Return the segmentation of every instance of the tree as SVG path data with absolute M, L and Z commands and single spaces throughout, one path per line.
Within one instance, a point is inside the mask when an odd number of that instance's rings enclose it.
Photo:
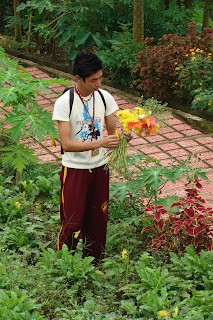
M 177 0 L 176 2 L 177 6 L 181 9 L 181 0 Z
M 21 26 L 18 22 L 19 13 L 17 12 L 17 8 L 19 5 L 19 0 L 13 0 L 14 13 L 14 17 L 18 18 L 17 19 L 17 25 L 16 23 L 14 27 L 15 35 L 15 40 L 19 42 L 22 42 L 22 35 Z
M 133 23 L 133 41 L 139 43 L 143 43 L 144 39 L 144 1 L 142 0 L 134 0 L 134 4 Z
M 203 28 L 209 27 L 210 11 L 210 4 L 211 0 L 205 0 L 204 6 L 203 19 L 202 31 L 205 29 Z
M 168 10 L 169 8 L 170 0 L 165 0 L 165 9 Z
M 186 0 L 184 1 L 185 9 L 191 8 L 189 7 L 192 7 L 192 0 Z

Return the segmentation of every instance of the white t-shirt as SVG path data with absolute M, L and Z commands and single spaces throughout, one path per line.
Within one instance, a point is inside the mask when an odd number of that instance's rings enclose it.
M 55 103 L 52 120 L 65 121 L 69 121 L 71 129 L 71 140 L 76 141 L 90 141 L 103 138 L 104 118 L 119 109 L 114 99 L 111 94 L 104 90 L 100 89 L 100 90 L 104 97 L 106 104 L 106 111 L 101 96 L 97 91 L 94 92 L 95 100 L 94 133 L 93 131 L 91 119 L 93 118 L 93 96 L 89 101 L 85 103 L 90 114 L 88 114 L 80 98 L 76 92 L 74 92 L 74 99 L 72 107 L 71 116 L 69 117 L 70 110 L 69 99 L 69 90 L 57 99 Z M 100 147 L 98 155 L 92 156 L 92 151 L 74 152 L 64 152 L 62 159 L 62 165 L 70 168 L 87 169 L 91 169 L 102 166 L 106 163 L 106 150 Z M 90 97 L 83 97 L 86 100 Z

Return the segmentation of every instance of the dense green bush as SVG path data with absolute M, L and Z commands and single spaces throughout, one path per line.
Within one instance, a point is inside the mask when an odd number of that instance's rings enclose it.
M 192 108 L 197 109 L 205 109 L 211 111 L 213 107 L 212 105 L 213 97 L 213 82 L 212 78 L 213 70 L 213 63 L 212 54 L 207 47 L 203 50 L 199 48 L 192 48 L 186 55 L 187 60 L 183 63 L 179 65 L 177 63 L 176 68 L 179 68 L 178 72 L 178 80 L 175 84 L 177 89 L 176 88 L 176 92 L 179 96 L 184 97 L 188 100 L 192 102 Z
M 206 56 L 211 52 L 211 48 L 213 36 L 212 33 L 213 29 L 206 28 L 201 37 L 201 33 L 195 30 L 196 22 L 191 22 L 188 27 L 188 34 L 184 37 L 179 34 L 171 34 L 165 35 L 159 40 L 158 44 L 153 46 L 152 44 L 153 38 L 146 38 L 146 47 L 144 51 L 139 52 L 136 65 L 132 71 L 135 78 L 132 85 L 141 90 L 148 96 L 152 97 L 153 96 L 162 99 L 174 97 L 176 92 L 176 86 L 178 82 L 179 72 L 179 65 L 183 64 L 188 61 L 188 56 L 190 53 L 190 49 L 197 48 L 204 51 Z M 190 76 L 187 81 L 191 81 Z
M 133 76 L 131 73 L 131 69 L 135 66 L 137 56 L 137 52 L 143 48 L 142 44 L 133 43 L 131 25 L 129 24 L 120 24 L 122 32 L 114 32 L 111 42 L 112 46 L 103 50 L 99 50 L 98 53 L 103 61 L 104 67 L 104 72 L 107 77 L 112 80 L 115 84 L 119 84 L 125 86 L 129 86 L 133 80 Z

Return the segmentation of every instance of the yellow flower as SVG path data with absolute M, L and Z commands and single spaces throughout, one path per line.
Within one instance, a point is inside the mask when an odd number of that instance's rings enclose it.
M 116 129 L 114 134 L 116 135 L 117 139 L 118 142 L 119 140 L 119 136 L 117 131 Z
M 80 230 L 76 232 L 75 232 L 74 237 L 76 240 L 79 236 L 80 232 Z
M 200 50 L 201 54 L 203 51 L 204 50 Z
M 177 63 L 179 62 L 175 62 L 175 65 L 179 64 Z
M 198 83 L 201 85 L 202 87 L 202 83 Z
M 179 67 L 176 67 L 175 70 L 179 70 Z
M 123 249 L 122 254 L 122 258 L 125 259 L 127 258 L 128 254 L 127 250 L 125 249 Z
M 20 202 L 16 202 L 15 204 L 18 209 L 21 207 L 21 203 Z
M 207 54 L 210 56 L 213 54 L 209 53 Z
M 176 307 L 172 315 L 173 315 L 174 318 L 177 316 L 179 308 L 177 307 Z
M 56 139 L 55 135 L 51 143 L 51 147 L 55 146 L 56 147 L 55 137 Z
M 139 114 L 147 112 L 142 108 L 138 107 L 137 107 L 135 107 L 135 112 Z
M 196 52 L 200 52 L 200 49 L 198 48 L 197 47 Z
M 169 314 L 166 310 L 161 310 L 163 311 L 159 311 L 158 314 L 159 315 L 162 317 L 166 317 L 170 315 Z
M 188 57 L 190 55 L 186 54 L 185 56 Z
M 195 49 L 190 49 L 191 52 L 195 51 L 193 50 Z
M 177 82 L 173 83 L 176 85 L 179 83 Z
M 191 52 L 192 55 L 195 55 L 195 52 Z
M 210 106 L 212 103 L 212 101 L 209 101 L 208 105 Z
M 191 60 L 195 60 L 195 56 L 194 58 L 193 56 Z
M 198 102 L 200 99 L 200 97 L 197 97 Z

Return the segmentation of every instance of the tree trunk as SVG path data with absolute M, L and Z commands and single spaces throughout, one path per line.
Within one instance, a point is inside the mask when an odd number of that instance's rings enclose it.
M 189 7 L 192 7 L 192 0 L 186 0 L 184 1 L 185 9 L 191 8 Z
M 19 42 L 22 42 L 22 36 L 21 25 L 18 24 L 14 26 L 15 36 L 15 40 Z M 19 14 L 16 10 L 19 5 L 19 0 L 13 0 L 14 14 L 14 15 L 16 18 Z
M 143 0 L 134 0 L 134 5 L 133 24 L 133 41 L 139 43 L 143 43 L 144 39 L 144 4 Z
M 204 28 L 209 27 L 210 11 L 210 4 L 211 0 L 205 0 L 204 8 L 203 17 L 203 21 L 202 30 L 203 32 Z
M 168 10 L 169 9 L 170 1 L 171 0 L 165 0 L 165 9 Z
M 181 0 L 176 0 L 177 7 L 178 6 L 181 10 Z
M 30 50 L 30 44 L 31 38 L 32 24 L 32 12 L 30 13 L 29 22 L 28 34 L 27 47 L 27 51 L 29 54 Z

